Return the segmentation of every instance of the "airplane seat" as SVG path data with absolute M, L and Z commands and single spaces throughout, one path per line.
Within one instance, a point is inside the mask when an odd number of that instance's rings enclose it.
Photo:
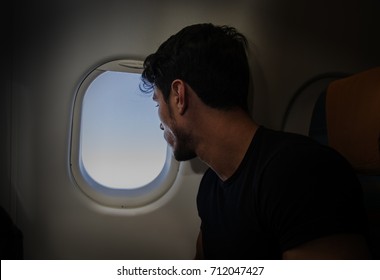
M 325 88 L 317 97 L 313 97 L 314 106 L 307 106 L 311 117 L 302 120 L 309 125 L 308 132 L 292 130 L 308 135 L 321 143 L 332 147 L 343 155 L 351 164 L 355 170 L 363 188 L 364 200 L 368 215 L 369 229 L 369 242 L 374 259 L 380 259 L 380 66 L 358 73 L 344 77 L 329 80 L 324 83 Z M 288 115 L 297 114 L 297 107 L 303 106 L 299 104 L 299 96 L 288 107 Z M 284 122 L 283 130 L 293 126 L 288 122 L 292 119 L 287 117 Z M 309 93 L 305 91 L 297 94 L 303 98 Z M 303 119 L 302 115 L 298 115 L 299 119 Z
M 14 225 L 9 215 L 2 206 L 0 209 L 0 221 L 1 225 L 0 230 L 0 257 L 2 260 L 11 259 L 23 259 L 23 235 L 20 229 Z

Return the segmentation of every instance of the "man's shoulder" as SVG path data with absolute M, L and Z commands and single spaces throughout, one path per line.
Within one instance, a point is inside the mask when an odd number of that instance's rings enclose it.
M 273 157 L 279 156 L 291 159 L 298 156 L 305 157 L 305 153 L 308 156 L 314 156 L 318 158 L 328 157 L 341 158 L 340 154 L 330 147 L 324 145 L 319 143 L 313 139 L 307 136 L 295 133 L 274 130 L 266 128 L 263 128 L 261 134 L 260 141 L 258 149 L 261 153 L 266 154 Z
M 272 170 L 276 173 L 282 170 L 298 170 L 300 174 L 301 171 L 310 169 L 323 170 L 333 168 L 338 174 L 338 170 L 345 173 L 352 173 L 352 167 L 345 158 L 332 148 L 319 143 L 311 138 L 310 137 L 298 134 L 279 131 L 268 129 L 264 129 L 260 138 L 261 138 L 257 146 L 257 164 L 258 168 L 256 171 L 260 174 L 265 171 Z

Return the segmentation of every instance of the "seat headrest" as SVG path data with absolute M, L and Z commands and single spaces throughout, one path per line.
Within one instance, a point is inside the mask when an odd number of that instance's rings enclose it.
M 326 115 L 328 138 L 329 145 L 333 147 L 350 161 L 352 165 L 358 172 L 366 174 L 380 175 L 380 67 L 378 67 L 332 82 L 327 89 L 326 104 Z

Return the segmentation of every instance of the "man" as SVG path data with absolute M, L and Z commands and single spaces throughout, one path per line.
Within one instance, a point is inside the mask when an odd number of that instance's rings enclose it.
M 232 27 L 207 24 L 198 24 L 186 27 L 163 43 L 155 53 L 148 56 L 144 63 L 143 81 L 145 88 L 154 90 L 153 98 L 157 103 L 160 120 L 165 139 L 173 149 L 174 157 L 180 161 L 189 160 L 197 156 L 209 166 L 200 184 L 197 199 L 198 212 L 201 219 L 201 230 L 198 238 L 196 258 L 219 259 L 364 259 L 369 257 L 365 237 L 366 227 L 364 209 L 361 203 L 361 191 L 357 180 L 348 163 L 334 151 L 300 135 L 274 131 L 259 125 L 251 117 L 247 108 L 247 96 L 249 91 L 250 75 L 246 51 L 247 39 Z

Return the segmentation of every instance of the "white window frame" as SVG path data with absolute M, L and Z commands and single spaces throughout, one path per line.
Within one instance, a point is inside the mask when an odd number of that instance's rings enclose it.
M 86 171 L 81 158 L 81 141 L 80 137 L 82 108 L 83 100 L 88 88 L 95 79 L 101 74 L 107 71 L 113 71 L 133 73 L 142 73 L 142 61 L 125 59 L 123 60 L 115 60 L 101 65 L 87 75 L 80 85 L 76 93 L 73 110 L 72 123 L 70 155 L 70 169 L 73 177 L 78 187 L 90 198 L 100 204 L 111 207 L 128 209 L 142 207 L 152 203 L 156 201 L 167 193 L 173 184 L 177 176 L 179 167 L 179 162 L 175 160 L 172 154 L 171 148 L 167 145 L 166 158 L 163 168 L 155 179 L 145 185 L 135 188 L 127 189 L 107 187 L 95 181 Z

